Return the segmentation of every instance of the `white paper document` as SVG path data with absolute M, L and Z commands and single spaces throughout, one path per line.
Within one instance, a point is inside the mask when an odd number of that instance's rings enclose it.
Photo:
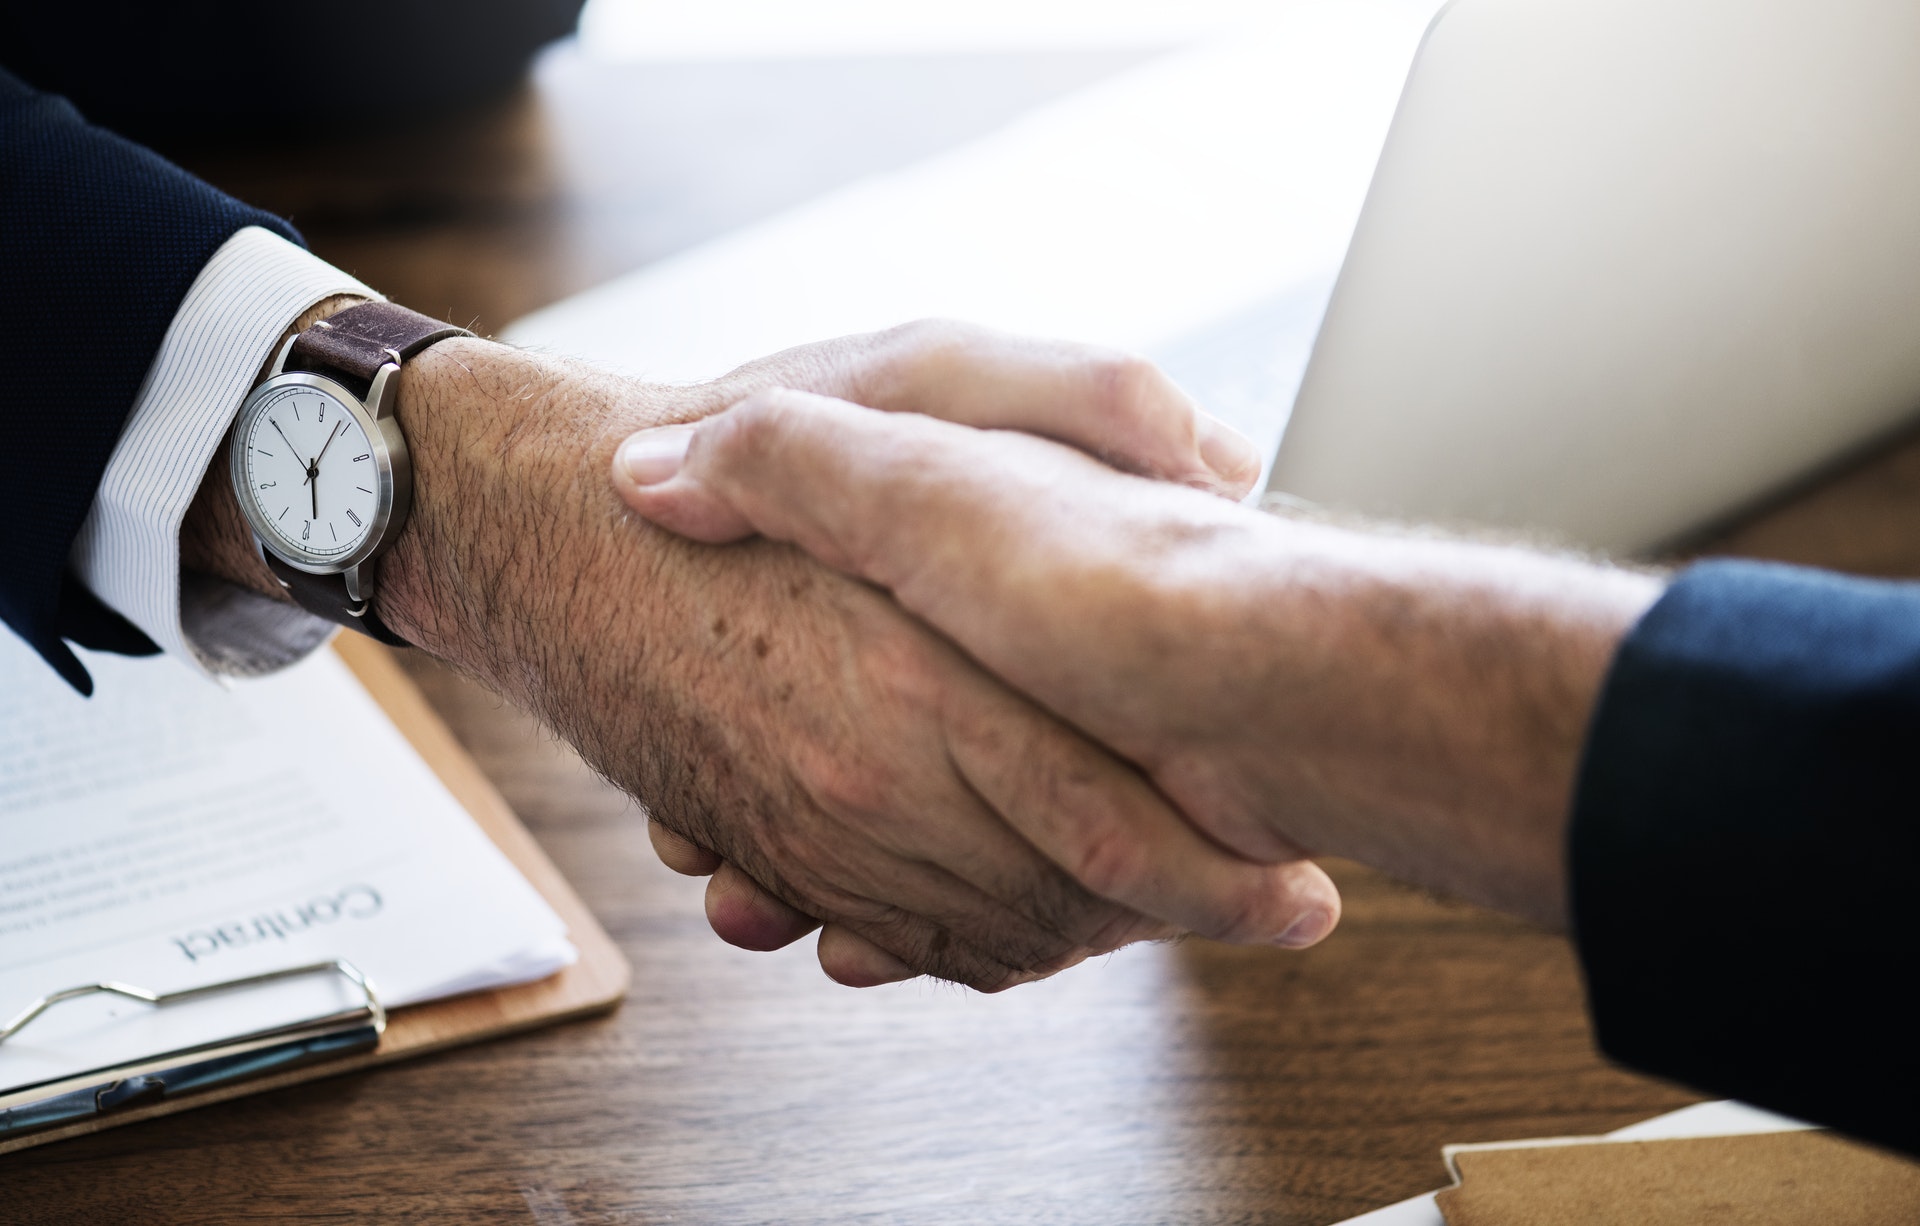
M 480 829 L 331 650 L 279 674 L 220 688 L 171 661 L 82 653 L 97 686 L 91 700 L 77 695 L 13 635 L 0 635 L 0 1020 L 46 993 L 108 979 L 165 992 L 340 957 L 370 977 L 388 1007 L 542 977 L 575 960 L 563 922 Z M 344 982 L 312 977 L 159 1010 L 120 998 L 94 997 L 57 1006 L 0 1046 L 0 1092 L 357 1005 L 357 991 Z
M 1205 407 L 1248 434 L 1269 456 L 1275 450 L 1415 50 L 1439 0 L 1286 0 L 1268 6 L 1265 22 L 1220 41 L 1150 62 L 1027 115 L 998 133 L 898 173 L 877 176 L 529 316 L 506 331 L 505 338 L 667 382 L 701 379 L 791 345 L 936 315 L 1134 349 L 1160 361 Z

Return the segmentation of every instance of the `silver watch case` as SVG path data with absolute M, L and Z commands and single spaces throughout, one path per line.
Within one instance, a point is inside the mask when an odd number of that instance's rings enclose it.
M 279 350 L 267 376 L 245 399 L 233 429 L 229 450 L 229 470 L 235 496 L 260 548 L 293 568 L 313 575 L 343 574 L 350 599 L 361 602 L 372 598 L 372 568 L 366 566 L 386 550 L 405 522 L 411 506 L 412 470 L 406 441 L 393 412 L 400 365 L 389 361 L 375 373 L 365 400 L 335 380 L 313 372 L 287 372 L 283 369 L 294 340 L 288 339 Z M 308 386 L 339 401 L 358 422 L 371 443 L 376 474 L 376 509 L 364 544 L 348 554 L 319 560 L 279 547 L 246 483 L 245 440 L 250 436 L 254 420 L 274 392 L 290 386 Z

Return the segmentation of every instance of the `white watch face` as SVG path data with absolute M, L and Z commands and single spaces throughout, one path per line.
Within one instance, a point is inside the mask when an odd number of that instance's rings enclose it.
M 341 400 L 316 386 L 295 384 L 264 388 L 257 404 L 250 404 L 242 420 L 244 452 L 234 471 L 243 498 L 253 502 L 251 520 L 276 551 L 312 566 L 346 559 L 364 544 L 380 519 L 380 463 L 366 429 Z

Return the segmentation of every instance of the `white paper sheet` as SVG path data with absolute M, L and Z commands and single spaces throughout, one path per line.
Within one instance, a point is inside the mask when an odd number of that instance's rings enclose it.
M 331 651 L 272 677 L 219 688 L 164 658 L 137 660 L 84 652 L 97 695 L 80 698 L 14 636 L 0 634 L 0 1018 L 46 992 L 110 978 L 163 992 L 307 962 L 345 957 L 372 978 L 389 1006 L 545 976 L 575 959 L 561 920 L 475 824 Z M 321 1013 L 356 999 L 348 985 L 317 978 L 160 1010 L 110 997 L 62 1004 L 0 1047 L 0 1090 Z
M 875 177 L 529 316 L 508 329 L 505 338 L 668 382 L 701 379 L 793 344 L 938 315 L 1136 349 L 1157 358 L 1209 408 L 1274 452 L 1414 52 L 1438 0 L 1288 0 L 1271 5 L 1266 22 L 1230 39 L 1156 60 L 1033 112 L 991 136 L 895 174 Z

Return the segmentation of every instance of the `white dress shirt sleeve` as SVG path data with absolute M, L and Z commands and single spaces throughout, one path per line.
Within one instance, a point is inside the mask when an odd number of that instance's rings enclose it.
M 144 380 L 71 554 L 71 567 L 83 584 L 170 654 L 205 674 L 259 674 L 292 664 L 328 640 L 336 627 L 299 609 L 203 576 L 181 577 L 179 535 L 188 506 L 258 373 L 294 320 L 327 297 L 344 294 L 380 297 L 353 278 L 266 229 L 250 226 L 235 233 L 207 262 L 182 300 Z

